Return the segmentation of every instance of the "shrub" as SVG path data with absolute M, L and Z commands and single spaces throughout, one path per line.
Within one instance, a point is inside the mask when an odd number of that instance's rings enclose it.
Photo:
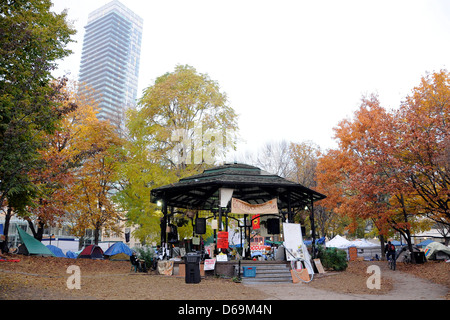
M 152 261 L 154 254 L 154 250 L 152 247 L 144 246 L 143 247 L 135 248 L 134 247 L 134 251 L 136 251 L 138 255 L 138 258 L 144 260 L 147 268 L 150 268 L 152 265 Z
M 337 271 L 341 271 L 346 270 L 348 265 L 347 260 L 347 253 L 343 250 L 339 250 L 335 248 L 324 248 L 320 246 L 318 252 L 318 257 L 320 258 L 321 262 L 325 268 L 330 269 Z

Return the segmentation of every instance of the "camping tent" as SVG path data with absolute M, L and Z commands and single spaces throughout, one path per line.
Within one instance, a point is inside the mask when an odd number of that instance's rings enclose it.
M 432 242 L 426 246 L 425 249 L 425 255 L 427 259 L 434 260 L 438 259 L 441 255 L 442 259 L 449 258 L 450 256 L 450 248 L 440 243 L 436 242 Z
M 356 239 L 352 241 L 347 240 L 341 236 L 337 235 L 332 239 L 330 241 L 326 242 L 326 247 L 334 247 L 340 249 L 346 249 L 353 246 L 357 247 L 359 249 L 363 249 L 380 248 L 380 246 L 365 239 Z
M 61 249 L 53 245 L 47 245 L 46 247 L 55 255 L 53 256 L 59 257 L 63 257 L 65 258 L 66 256 Z
M 78 258 L 98 259 L 103 259 L 103 250 L 97 245 L 90 245 L 86 247 L 85 247 L 78 256 Z
M 315 244 L 318 245 L 324 245 L 325 243 L 325 237 L 321 237 L 321 238 L 315 240 Z M 312 240 L 305 240 L 303 241 L 305 245 L 310 246 L 312 244 Z
M 117 242 L 105 251 L 104 254 L 105 256 L 109 257 L 110 260 L 128 260 L 131 255 L 132 255 L 132 251 L 127 245 L 122 242 Z
M 73 259 L 77 258 L 78 254 L 74 252 L 69 250 L 66 254 L 67 258 L 71 258 Z
M 334 238 L 327 242 L 326 241 L 326 246 L 327 248 L 332 247 L 339 249 L 346 249 L 351 246 L 353 246 L 352 242 L 351 242 L 344 238 L 338 235 L 337 234 Z
M 403 245 L 403 246 L 397 249 L 396 252 L 396 260 L 399 261 L 403 261 L 405 254 L 406 256 L 409 252 L 409 248 L 408 245 Z M 414 245 L 412 245 L 413 253 L 420 252 L 420 248 L 418 246 Z
M 351 247 L 356 247 L 357 251 L 358 257 L 362 257 L 367 260 L 373 259 L 377 259 L 377 257 L 380 253 L 380 244 L 375 244 L 370 242 L 365 239 L 358 239 L 350 241 L 338 235 L 326 243 L 327 248 L 333 247 L 338 249 L 347 250 Z
M 22 244 L 19 248 L 19 254 L 30 255 L 54 256 L 55 256 L 49 248 L 48 248 L 39 241 L 27 233 L 21 228 L 18 225 L 17 228 Z
M 356 239 L 352 241 L 350 241 L 351 245 L 355 246 L 359 249 L 365 249 L 376 248 L 380 248 L 380 247 L 379 243 L 378 245 L 369 241 L 365 239 Z
M 428 240 L 425 240 L 421 242 L 418 244 L 417 245 L 418 247 L 423 248 L 424 248 L 429 244 L 435 241 L 431 239 L 426 239 Z

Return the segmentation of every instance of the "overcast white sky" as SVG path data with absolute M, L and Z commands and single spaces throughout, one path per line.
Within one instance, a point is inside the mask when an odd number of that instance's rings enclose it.
M 332 129 L 343 119 L 352 115 L 359 105 L 361 96 L 377 92 L 384 107 L 394 109 L 426 73 L 450 68 L 450 0 L 373 0 L 290 1 L 238 0 L 122 0 L 120 1 L 144 19 L 138 96 L 160 75 L 173 70 L 176 64 L 188 64 L 217 81 L 228 96 L 230 104 L 239 115 L 240 136 L 245 141 L 239 144 L 238 154 L 256 150 L 265 143 L 285 140 L 295 142 L 311 140 L 324 149 L 335 147 Z M 73 80 L 78 77 L 84 31 L 89 13 L 110 1 L 108 0 L 53 0 L 55 12 L 68 8 L 68 15 L 78 32 L 75 38 L 77 43 L 69 46 L 75 53 L 62 62 L 56 76 L 69 71 Z

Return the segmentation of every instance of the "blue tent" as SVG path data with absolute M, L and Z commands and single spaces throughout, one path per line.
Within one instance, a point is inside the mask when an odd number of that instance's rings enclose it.
M 392 240 L 391 243 L 395 246 L 400 246 L 405 245 L 400 242 L 401 241 L 396 240 Z
M 318 245 L 318 244 L 322 245 L 325 244 L 325 237 L 321 237 L 321 238 L 315 240 L 315 244 Z M 304 244 L 308 246 L 312 244 L 312 240 L 303 240 Z
M 49 248 L 52 253 L 57 257 L 63 257 L 65 258 L 66 256 L 61 249 L 53 245 L 48 245 L 45 247 Z
M 432 242 L 433 242 L 436 240 L 428 239 L 426 240 L 425 240 L 416 245 L 417 246 L 423 248 L 425 247 Z
M 105 256 L 109 256 L 111 257 L 118 254 L 123 253 L 124 253 L 129 256 L 133 255 L 132 254 L 132 251 L 127 245 L 122 242 L 117 242 L 105 251 L 104 254 Z
M 69 252 L 68 250 L 66 254 L 67 258 L 69 258 L 76 259 L 78 255 L 79 254 L 72 251 L 69 250 Z

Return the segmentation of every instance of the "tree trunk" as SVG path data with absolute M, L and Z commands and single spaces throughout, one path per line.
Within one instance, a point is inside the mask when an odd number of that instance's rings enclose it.
M 403 232 L 399 230 L 400 232 L 404 237 L 407 242 L 408 246 L 408 249 L 410 253 L 411 261 L 412 263 L 416 263 L 414 254 L 413 253 L 412 243 L 411 238 L 411 234 L 409 228 L 403 228 L 404 232 Z M 408 221 L 408 220 L 406 208 L 404 200 L 403 194 L 401 194 L 401 202 L 404 219 L 404 221 L 407 225 Z
M 39 219 L 36 221 L 38 227 L 37 232 L 34 225 L 30 218 L 26 218 L 27 223 L 28 221 L 28 226 L 29 226 L 33 234 L 34 238 L 41 242 L 42 242 L 43 235 L 44 229 L 44 223 L 43 221 Z
M 94 244 L 97 245 L 98 245 L 99 240 L 100 228 L 99 224 L 96 224 L 96 226 L 94 232 Z
M 83 235 L 81 238 L 80 236 L 78 250 L 82 250 L 84 242 L 84 238 L 85 238 Z
M 384 246 L 385 241 L 384 237 L 381 233 L 379 236 L 379 239 L 381 247 L 381 260 L 385 261 L 385 244 Z
M 8 245 L 8 237 L 10 222 L 10 220 L 12 216 L 12 209 L 8 204 L 7 212 L 5 217 L 4 230 L 4 234 L 5 238 L 3 242 L 1 242 L 1 249 L 2 253 L 7 253 L 9 252 Z

